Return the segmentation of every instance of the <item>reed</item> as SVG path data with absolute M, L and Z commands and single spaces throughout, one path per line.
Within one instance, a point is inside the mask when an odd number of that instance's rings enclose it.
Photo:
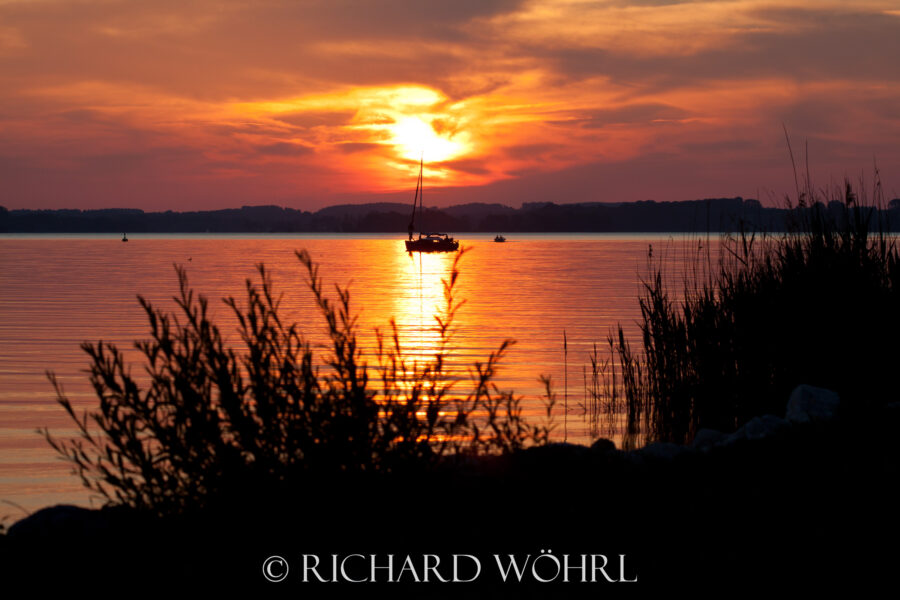
M 592 351 L 588 356 L 590 367 L 583 367 L 583 401 L 579 403 L 589 436 L 593 438 L 606 437 L 614 440 L 619 434 L 619 417 L 625 412 L 620 378 L 617 374 L 616 365 L 614 361 L 615 349 L 615 339 L 611 336 L 607 339 L 608 347 L 606 354 L 602 356 L 595 342 Z
M 888 230 L 881 183 L 876 170 L 873 188 L 867 195 L 864 183 L 817 191 L 808 178 L 801 189 L 799 179 L 796 201 L 788 199 L 791 219 L 789 232 L 775 236 L 741 227 L 738 233 L 721 239 L 719 258 L 711 259 L 708 248 L 698 252 L 681 289 L 674 288 L 660 263 L 649 272 L 639 299 L 641 343 L 637 352 L 627 343 L 621 324 L 610 344 L 625 398 L 626 430 L 633 446 L 653 439 L 687 444 L 701 427 L 732 431 L 756 415 L 783 413 L 785 401 L 794 386 L 804 383 L 837 390 L 847 413 L 858 414 L 876 405 L 896 399 L 892 374 L 898 357 L 893 342 L 900 333 L 900 257 L 895 239 Z

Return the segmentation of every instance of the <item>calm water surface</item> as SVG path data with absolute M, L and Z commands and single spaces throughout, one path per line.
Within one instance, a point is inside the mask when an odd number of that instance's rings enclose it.
M 54 371 L 77 408 L 94 408 L 96 401 L 85 374 L 89 359 L 79 347 L 81 342 L 102 340 L 129 349 L 136 373 L 142 369 L 132 341 L 149 337 L 146 316 L 135 298 L 139 293 L 161 307 L 175 309 L 171 299 L 178 289 L 173 264 L 185 265 L 193 288 L 208 297 L 223 331 L 236 340 L 235 323 L 221 297 L 245 298 L 245 279 L 257 277 L 255 264 L 263 262 L 272 273 L 287 316 L 300 323 L 307 338 L 322 343 L 324 328 L 306 285 L 304 269 L 293 253 L 304 247 L 320 265 L 326 284 L 349 285 L 364 343 L 371 349 L 375 328 L 388 329 L 391 317 L 396 320 L 403 345 L 427 355 L 435 340 L 433 314 L 443 302 L 442 279 L 448 276 L 454 254 L 409 255 L 395 236 L 132 236 L 126 245 L 115 236 L 0 236 L 0 503 L 0 516 L 14 521 L 24 513 L 12 503 L 29 510 L 60 502 L 91 505 L 92 501 L 66 463 L 59 459 L 35 429 L 46 427 L 59 438 L 75 434 L 68 417 L 57 403 L 44 371 Z M 635 336 L 641 275 L 646 273 L 650 244 L 656 256 L 680 272 L 698 242 L 662 235 L 520 235 L 503 244 L 492 243 L 492 236 L 466 235 L 463 243 L 472 249 L 463 256 L 457 297 L 466 301 L 458 316 L 451 368 L 456 377 L 467 377 L 468 367 L 510 338 L 516 341 L 501 367 L 498 384 L 525 397 L 526 413 L 536 418 L 542 412 L 540 374 L 551 375 L 559 396 L 556 436 L 562 440 L 564 420 L 570 441 L 591 442 L 577 405 L 583 400 L 583 370 L 594 342 L 604 344 L 609 329 L 620 322 Z M 568 338 L 568 366 L 564 369 L 563 330 Z M 562 410 L 567 372 L 569 412 Z

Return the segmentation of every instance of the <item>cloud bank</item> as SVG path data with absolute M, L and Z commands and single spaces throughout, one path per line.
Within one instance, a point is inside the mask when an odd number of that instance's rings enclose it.
M 808 146 L 814 181 L 822 185 L 871 171 L 875 159 L 891 195 L 900 184 L 900 12 L 896 2 L 768 1 L 462 1 L 433 3 L 269 0 L 170 2 L 3 0 L 0 4 L 0 201 L 7 208 L 136 207 L 147 209 L 204 209 L 253 204 L 275 204 L 312 209 L 342 201 L 370 201 L 413 188 L 419 160 L 423 155 L 433 203 L 555 201 L 673 200 L 716 196 L 775 197 L 794 188 L 782 125 L 788 128 L 798 154 Z

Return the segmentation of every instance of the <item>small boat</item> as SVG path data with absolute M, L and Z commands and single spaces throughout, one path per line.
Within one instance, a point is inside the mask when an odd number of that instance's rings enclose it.
M 122 243 L 123 242 L 128 242 L 127 234 L 123 233 Z
M 499 235 L 495 236 L 494 241 L 495 242 L 499 243 L 506 242 L 506 238 L 501 234 L 497 234 Z
M 423 159 L 420 159 L 420 172 L 418 177 L 412 213 L 408 228 L 409 238 L 405 243 L 407 252 L 451 252 L 459 249 L 459 241 L 445 233 L 431 232 L 420 232 L 415 240 L 414 237 L 416 211 L 417 205 L 419 210 L 419 222 L 421 226 L 423 219 L 422 213 L 423 207 L 422 201 L 423 183 Z

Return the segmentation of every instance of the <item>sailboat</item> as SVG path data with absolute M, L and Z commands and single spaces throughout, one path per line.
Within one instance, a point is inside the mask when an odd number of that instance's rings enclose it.
M 445 233 L 427 232 L 420 231 L 417 240 L 413 238 L 415 227 L 416 211 L 417 205 L 419 210 L 419 223 L 422 227 L 423 219 L 422 213 L 423 209 L 422 199 L 423 187 L 423 170 L 424 156 L 420 160 L 420 172 L 418 177 L 412 213 L 408 228 L 409 238 L 405 243 L 407 252 L 446 252 L 457 251 L 460 242 Z

